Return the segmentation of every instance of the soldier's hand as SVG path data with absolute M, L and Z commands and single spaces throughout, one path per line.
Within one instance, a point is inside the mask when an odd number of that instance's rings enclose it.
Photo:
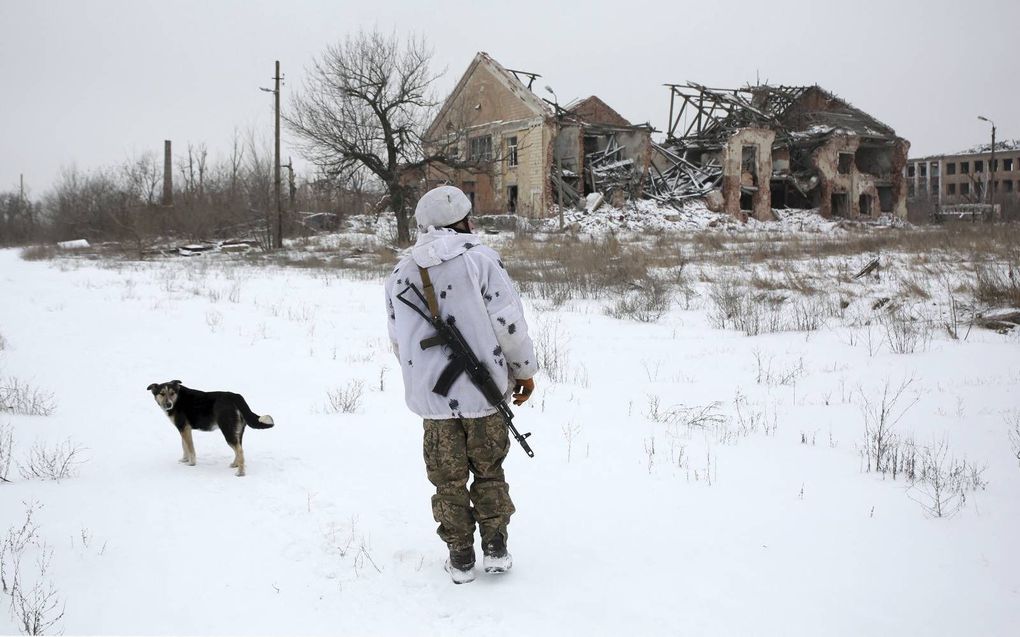
M 535 388 L 535 384 L 533 379 L 516 379 L 514 392 L 512 396 L 514 405 L 520 406 L 529 399 Z

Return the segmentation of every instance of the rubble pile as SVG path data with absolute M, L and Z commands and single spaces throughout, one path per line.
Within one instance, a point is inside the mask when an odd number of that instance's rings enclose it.
M 688 161 L 678 154 L 658 144 L 652 144 L 653 150 L 673 164 L 661 170 L 654 162 L 651 166 L 648 183 L 646 185 L 645 196 L 662 204 L 676 206 L 686 200 L 705 196 L 719 185 L 722 177 L 722 169 L 715 163 L 704 166 L 700 166 Z

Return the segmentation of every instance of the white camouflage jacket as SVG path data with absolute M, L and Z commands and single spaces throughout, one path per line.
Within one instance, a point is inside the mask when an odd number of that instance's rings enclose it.
M 447 398 L 431 391 L 449 360 L 446 346 L 422 350 L 419 342 L 434 335 L 434 329 L 396 297 L 412 283 L 421 291 L 422 283 L 418 266 L 427 268 L 435 290 L 440 316 L 458 328 L 480 361 L 487 365 L 494 380 L 508 398 L 513 389 L 512 379 L 530 379 L 538 370 L 533 342 L 529 335 L 520 298 L 496 252 L 480 243 L 477 235 L 460 233 L 444 228 L 432 228 L 420 234 L 416 244 L 394 269 L 385 286 L 389 337 L 402 371 L 407 407 L 425 419 L 476 418 L 496 413 L 464 373 L 453 384 Z M 411 290 L 402 297 L 414 303 L 427 315 L 428 307 Z

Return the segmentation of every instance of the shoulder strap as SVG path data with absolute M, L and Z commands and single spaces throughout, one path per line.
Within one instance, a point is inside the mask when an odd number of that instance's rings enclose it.
M 419 271 L 423 284 L 423 290 L 428 306 L 433 318 L 439 318 L 439 310 L 434 288 L 429 274 L 427 268 L 418 266 Z

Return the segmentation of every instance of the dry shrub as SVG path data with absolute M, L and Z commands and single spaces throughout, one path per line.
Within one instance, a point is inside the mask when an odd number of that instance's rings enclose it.
M 539 367 L 552 382 L 567 382 L 570 376 L 569 365 L 569 346 L 570 336 L 557 315 L 550 319 L 539 318 L 534 335 L 534 343 Z
M 68 440 L 48 448 L 43 442 L 36 442 L 29 451 L 28 459 L 24 464 L 19 463 L 19 471 L 24 479 L 60 480 L 77 476 L 77 467 L 83 462 L 81 456 L 82 448 Z
M 777 292 L 755 293 L 731 279 L 710 283 L 709 297 L 714 307 L 709 312 L 710 323 L 716 328 L 741 330 L 748 336 L 786 331 L 815 331 L 824 324 L 824 316 L 829 312 L 825 299 L 806 297 L 792 299 L 788 296 Z
M 763 275 L 757 270 L 754 271 L 749 281 L 750 286 L 756 289 L 767 291 L 789 290 L 807 296 L 815 295 L 820 291 L 812 282 L 810 276 L 805 272 L 793 269 L 785 265 L 778 269 L 779 276 Z
M 21 259 L 27 261 L 36 261 L 53 259 L 57 256 L 58 250 L 55 245 L 47 244 L 41 244 L 26 247 L 21 250 L 20 255 Z
M 881 323 L 885 331 L 886 340 L 891 352 L 898 354 L 911 354 L 917 351 L 925 351 L 931 339 L 931 326 L 928 321 L 917 319 L 901 308 L 894 308 L 881 316 Z
M 11 619 L 16 621 L 22 634 L 31 635 L 51 634 L 51 629 L 58 625 L 64 615 L 64 603 L 49 575 L 49 568 L 53 553 L 52 549 L 39 538 L 38 526 L 32 518 L 41 505 L 34 502 L 26 503 L 25 519 L 19 524 L 10 526 L 0 542 L 0 589 L 10 597 L 9 608 Z M 37 550 L 35 563 L 36 571 L 34 579 L 30 580 L 25 577 L 27 570 L 24 566 L 27 551 L 33 548 Z M 56 630 L 54 634 L 61 634 L 63 630 Z
M 8 412 L 20 415 L 39 416 L 49 416 L 56 410 L 56 403 L 53 394 L 44 391 L 14 377 L 0 377 L 0 412 Z
M 327 400 L 326 409 L 328 413 L 353 413 L 359 409 L 362 403 L 364 390 L 364 381 L 357 379 L 349 382 L 346 386 L 327 391 Z
M 711 232 L 702 232 L 694 235 L 693 244 L 698 254 L 711 253 L 720 253 L 726 251 L 726 246 L 720 234 Z
M 567 299 L 601 299 L 647 278 L 653 257 L 639 245 L 623 245 L 614 235 L 588 240 L 560 236 L 547 241 L 540 241 L 528 236 L 515 239 L 504 253 L 512 256 L 508 263 L 510 274 L 523 290 L 533 295 L 560 303 Z
M 12 462 L 14 446 L 13 429 L 9 423 L 0 426 L 0 482 L 11 482 L 8 478 L 9 472 Z
M 1008 429 L 1008 436 L 1012 452 L 1020 463 L 1020 410 L 1013 412 L 1005 417 L 1006 422 Z
M 901 277 L 899 281 L 899 288 L 901 295 L 927 300 L 931 298 L 931 294 L 925 281 L 915 273 L 908 276 Z
M 960 225 L 894 229 L 850 226 L 849 231 L 836 234 L 790 234 L 770 233 L 766 236 L 754 233 L 725 235 L 725 244 L 718 233 L 701 233 L 694 239 L 698 261 L 724 264 L 777 263 L 809 259 L 825 259 L 835 257 L 855 257 L 865 254 L 896 252 L 923 257 L 925 261 L 933 258 L 939 259 L 946 254 L 975 254 L 978 260 L 991 258 L 1006 259 L 1015 252 L 1015 246 L 1020 244 L 1020 227 L 1016 224 L 965 224 Z
M 975 277 L 973 287 L 973 295 L 977 301 L 988 306 L 1003 307 L 1020 307 L 1020 264 L 1010 263 L 1004 273 L 1001 268 L 981 265 L 976 267 Z
M 968 492 L 982 490 L 988 485 L 983 476 L 986 468 L 952 456 L 947 440 L 941 439 L 922 449 L 920 467 L 915 478 L 911 480 L 910 497 L 921 506 L 928 515 L 934 517 L 952 517 L 966 504 Z
M 720 411 L 721 403 L 715 402 L 690 407 L 682 405 L 675 405 L 667 407 L 662 407 L 660 397 L 656 395 L 649 395 L 646 413 L 647 417 L 654 422 L 675 425 L 688 429 L 714 427 L 725 422 L 726 418 Z
M 784 287 L 783 282 L 776 278 L 769 276 L 764 276 L 755 269 L 749 281 L 749 285 L 756 289 L 768 291 L 777 291 L 785 288 Z
M 644 281 L 634 284 L 635 289 L 604 309 L 609 316 L 619 319 L 632 319 L 640 322 L 649 323 L 656 322 L 669 310 L 672 303 L 672 297 L 666 284 L 653 277 L 647 277 Z
M 864 417 L 865 431 L 865 442 L 862 453 L 866 456 L 868 471 L 876 471 L 883 474 L 891 473 L 894 479 L 906 466 L 907 478 L 912 480 L 915 456 L 913 442 L 902 437 L 896 432 L 896 426 L 905 415 L 919 400 L 919 395 L 911 395 L 914 378 L 909 378 L 894 386 L 886 379 L 880 396 L 868 396 L 861 387 L 857 390 L 861 398 L 861 410 Z

